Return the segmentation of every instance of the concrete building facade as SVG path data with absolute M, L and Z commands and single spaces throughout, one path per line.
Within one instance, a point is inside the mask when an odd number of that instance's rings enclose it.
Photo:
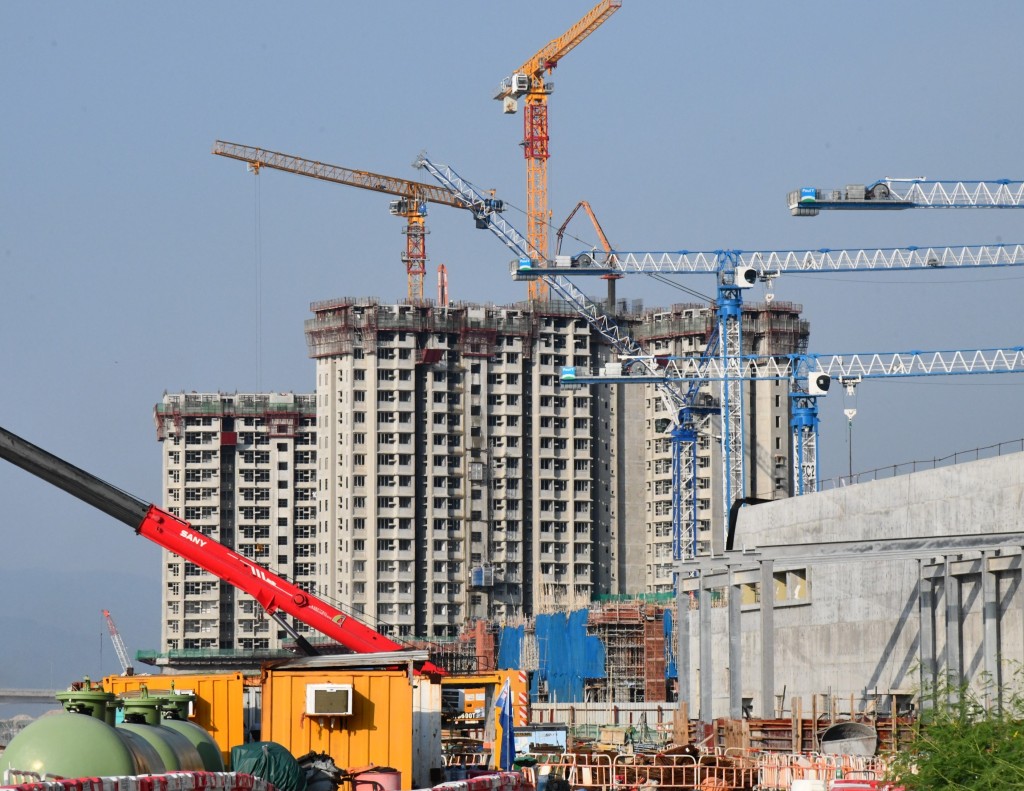
M 670 592 L 673 578 L 672 447 L 664 430 L 671 416 L 650 385 L 567 388 L 559 384 L 562 366 L 594 371 L 611 360 L 609 349 L 583 319 L 563 303 L 488 305 L 382 304 L 374 299 L 352 298 L 316 303 L 305 328 L 310 356 L 316 361 L 315 394 L 168 394 L 156 408 L 158 438 L 163 444 L 164 506 L 216 539 L 399 638 L 452 639 L 471 618 L 505 620 L 584 605 L 600 594 Z M 253 610 L 252 602 L 193 565 L 167 555 L 164 571 L 164 649 L 274 649 L 287 637 Z M 767 499 L 788 496 L 790 443 L 787 383 L 745 382 L 748 494 Z M 621 305 L 618 318 L 654 355 L 693 355 L 703 351 L 716 319 L 707 306 L 685 305 L 646 311 Z M 748 352 L 782 354 L 806 350 L 808 326 L 791 303 L 769 303 L 744 307 L 744 349 Z M 713 430 L 698 441 L 698 547 L 704 552 L 722 543 L 721 450 Z M 713 384 L 701 396 L 710 407 L 718 403 Z
M 317 536 L 316 489 L 315 399 L 312 395 L 280 394 L 225 394 L 167 393 L 153 411 L 162 452 L 164 508 L 205 534 L 242 555 L 288 577 L 300 587 L 318 594 L 326 592 L 317 582 L 328 574 L 322 559 L 325 536 Z M 265 617 L 255 601 L 191 562 L 165 551 L 162 575 L 163 595 L 162 647 L 165 651 L 216 650 L 259 651 L 278 648 L 284 636 L 276 623 Z
M 562 366 L 595 370 L 610 361 L 610 350 L 570 306 L 555 302 L 509 306 L 385 305 L 371 299 L 350 298 L 316 303 L 306 329 L 310 354 L 316 361 L 321 526 L 335 537 L 328 564 L 338 572 L 336 594 L 344 605 L 365 613 L 398 636 L 453 637 L 469 618 L 507 619 L 586 604 L 596 595 L 671 591 L 673 566 L 671 444 L 663 429 L 671 417 L 650 386 L 569 389 L 559 383 Z M 746 425 L 750 493 L 768 499 L 790 494 L 787 383 L 747 382 L 749 415 Z M 622 311 L 617 319 L 655 354 L 690 355 L 703 351 L 716 317 L 706 306 L 688 305 L 657 311 Z M 749 353 L 788 353 L 806 350 L 808 327 L 793 304 L 748 305 L 744 314 L 744 349 Z M 709 435 L 701 438 L 698 466 L 699 547 L 706 550 L 724 535 L 720 494 L 721 449 Z M 716 404 L 713 387 L 703 397 Z

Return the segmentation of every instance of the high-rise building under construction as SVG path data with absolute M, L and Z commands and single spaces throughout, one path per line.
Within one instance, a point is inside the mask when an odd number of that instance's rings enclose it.
M 666 592 L 672 590 L 672 465 L 663 404 L 649 384 L 568 389 L 559 382 L 563 365 L 591 371 L 610 362 L 610 349 L 570 307 L 557 302 L 492 305 L 383 304 L 374 299 L 356 298 L 318 302 L 305 326 L 309 352 L 316 363 L 316 395 L 171 394 L 157 406 L 158 437 L 164 441 L 165 506 L 227 545 L 362 616 L 396 638 L 453 638 L 471 619 L 509 619 L 584 605 L 597 595 Z M 286 636 L 211 575 L 169 556 L 164 571 L 164 648 L 274 649 Z M 788 382 L 745 382 L 746 493 L 765 500 L 791 492 Z M 706 305 L 683 305 L 647 311 L 620 305 L 618 319 L 653 355 L 692 355 L 701 353 L 717 318 Z M 743 346 L 746 353 L 783 354 L 805 351 L 809 327 L 793 304 L 773 302 L 743 306 Z M 697 440 L 697 549 L 706 550 L 722 538 L 721 449 L 714 432 Z M 705 399 L 717 404 L 717 390 L 709 385 Z

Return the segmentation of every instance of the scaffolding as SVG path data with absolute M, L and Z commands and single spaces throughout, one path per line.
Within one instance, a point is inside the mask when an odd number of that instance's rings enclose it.
M 640 602 L 627 603 L 623 602 L 592 606 L 588 613 L 587 632 L 601 639 L 606 649 L 606 678 L 587 680 L 587 699 L 612 703 L 629 703 L 666 700 L 666 652 L 664 624 L 665 610 L 662 606 Z

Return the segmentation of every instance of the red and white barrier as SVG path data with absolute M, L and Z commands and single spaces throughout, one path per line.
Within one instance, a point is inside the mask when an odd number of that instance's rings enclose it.
M 180 772 L 152 775 L 125 776 L 119 777 L 59 779 L 43 779 L 33 773 L 21 772 L 14 778 L 23 780 L 11 785 L 0 785 L 0 791 L 275 791 L 274 786 L 266 781 L 248 774 L 227 772 Z
M 532 787 L 521 772 L 496 772 L 480 774 L 465 780 L 449 781 L 433 786 L 431 791 L 531 791 Z

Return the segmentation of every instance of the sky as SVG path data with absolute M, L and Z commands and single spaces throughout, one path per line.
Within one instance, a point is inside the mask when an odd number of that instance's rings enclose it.
M 151 412 L 166 391 L 314 391 L 315 381 L 302 330 L 312 302 L 343 296 L 405 298 L 403 221 L 388 214 L 388 197 L 272 170 L 253 177 L 242 163 L 210 155 L 217 139 L 415 180 L 430 179 L 410 166 L 421 150 L 512 205 L 505 218 L 525 231 L 522 114 L 506 115 L 492 98 L 501 79 L 590 10 L 591 0 L 306 2 L 137 3 L 7 0 L 0 10 L 0 425 L 145 500 L 160 503 L 160 453 Z M 863 2 L 623 0 L 622 7 L 557 67 L 550 105 L 549 203 L 555 228 L 581 199 L 589 201 L 614 247 L 621 250 L 831 249 L 1021 242 L 1024 214 L 1012 210 L 825 213 L 814 219 L 790 217 L 785 193 L 801 186 L 836 187 L 890 176 L 944 179 L 1019 179 L 1019 132 L 1024 112 L 1014 92 L 1024 5 L 1015 0 Z M 131 653 L 159 646 L 160 551 L 121 524 L 9 465 L 0 466 L 0 582 L 6 602 L 0 625 L 58 663 L 0 654 L 0 686 L 46 686 L 119 670 L 100 610 L 111 609 Z M 811 325 L 810 351 L 821 353 L 966 349 L 1020 345 L 1024 269 L 955 272 L 786 275 L 774 282 L 774 299 L 800 304 Z M 821 477 L 925 460 L 1024 437 L 1019 409 L 1024 379 L 977 376 L 864 383 L 853 398 L 834 388 L 821 407 Z M 436 266 L 445 263 L 453 300 L 508 304 L 525 298 L 526 286 L 509 279 L 507 250 L 462 212 L 435 206 L 428 216 L 426 295 L 436 295 Z M 618 295 L 652 307 L 692 301 L 690 294 L 642 275 L 619 282 Z M 580 212 L 568 231 L 563 251 L 593 247 L 596 236 Z M 713 277 L 678 277 L 678 285 L 712 294 Z M 597 297 L 600 280 L 580 283 Z M 851 429 L 842 410 L 858 409 Z M 746 300 L 765 298 L 759 285 Z

